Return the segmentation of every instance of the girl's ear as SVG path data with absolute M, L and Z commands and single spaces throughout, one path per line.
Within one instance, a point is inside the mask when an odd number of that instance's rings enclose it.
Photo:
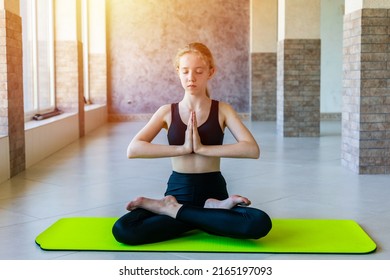
M 214 67 L 210 69 L 209 78 L 210 79 L 213 77 L 216 71 L 216 68 Z

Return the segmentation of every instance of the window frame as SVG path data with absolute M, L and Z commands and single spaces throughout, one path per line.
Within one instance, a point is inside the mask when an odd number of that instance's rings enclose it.
M 27 32 L 22 35 L 24 43 L 31 37 L 31 45 L 30 49 L 23 48 L 23 55 L 30 65 L 29 69 L 23 65 L 23 75 L 28 71 L 32 80 L 28 83 L 24 83 L 23 92 L 25 103 L 25 121 L 29 121 L 36 114 L 46 113 L 54 110 L 56 106 L 55 101 L 55 70 L 54 47 L 54 5 L 53 0 L 22 0 L 21 8 L 26 6 L 26 10 L 20 14 L 27 13 L 29 17 L 23 25 L 23 31 Z M 43 24 L 47 26 L 47 44 L 46 42 L 47 51 L 42 55 L 46 55 L 48 59 L 45 69 L 48 73 L 49 85 L 48 106 L 42 107 L 40 101 L 42 99 L 42 95 L 40 95 L 39 80 L 41 73 L 38 68 L 42 65 L 39 65 L 40 51 L 38 44 L 39 43 L 38 36 L 38 20 L 46 21 Z M 38 15 L 38 5 L 46 5 L 47 15 Z M 26 100 L 32 99 L 32 106 L 26 107 Z M 26 98 L 26 93 L 32 95 L 32 98 Z M 26 90 L 27 85 L 31 86 Z M 31 4 L 24 3 L 22 2 L 28 2 Z
M 83 95 L 86 101 L 85 105 L 91 104 L 90 86 L 89 71 L 89 4 L 90 6 L 89 0 L 82 0 L 81 3 L 81 29 L 82 35 L 83 51 L 82 49 L 83 55 L 83 90 L 84 88 Z

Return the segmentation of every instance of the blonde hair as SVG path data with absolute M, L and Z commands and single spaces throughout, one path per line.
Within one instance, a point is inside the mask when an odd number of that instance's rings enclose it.
M 215 68 L 215 64 L 213 56 L 211 52 L 208 48 L 208 47 L 201 43 L 197 42 L 193 42 L 178 50 L 178 51 L 175 57 L 174 62 L 175 69 L 178 70 L 180 66 L 180 58 L 184 55 L 188 53 L 194 53 L 200 56 L 206 63 L 209 67 L 210 70 Z M 210 98 L 210 94 L 208 89 L 206 87 L 206 95 Z

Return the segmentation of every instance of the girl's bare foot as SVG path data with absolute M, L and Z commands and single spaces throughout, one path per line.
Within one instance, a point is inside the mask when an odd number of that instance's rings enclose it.
M 178 203 L 176 199 L 172 196 L 167 196 L 162 199 L 152 199 L 144 197 L 139 197 L 134 200 L 129 202 L 126 207 L 127 211 L 131 211 L 137 208 L 142 208 L 157 214 L 161 214 L 171 216 L 169 217 L 175 218 L 179 209 L 182 205 Z
M 212 198 L 207 199 L 204 205 L 204 208 L 215 208 L 230 209 L 237 205 L 247 206 L 251 204 L 251 202 L 248 198 L 238 195 L 233 195 L 228 198 L 224 200 L 219 200 Z

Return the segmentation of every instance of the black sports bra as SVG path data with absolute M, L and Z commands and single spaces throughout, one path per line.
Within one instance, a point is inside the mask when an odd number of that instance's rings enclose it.
M 198 127 L 198 131 L 203 145 L 222 145 L 224 136 L 224 133 L 221 128 L 219 123 L 218 112 L 218 106 L 219 102 L 213 99 L 210 110 L 209 115 L 205 123 Z M 179 113 L 179 108 L 178 103 L 172 103 L 171 106 L 171 123 L 167 135 L 168 141 L 170 145 L 183 145 L 185 140 L 185 133 L 187 126 L 182 120 Z

